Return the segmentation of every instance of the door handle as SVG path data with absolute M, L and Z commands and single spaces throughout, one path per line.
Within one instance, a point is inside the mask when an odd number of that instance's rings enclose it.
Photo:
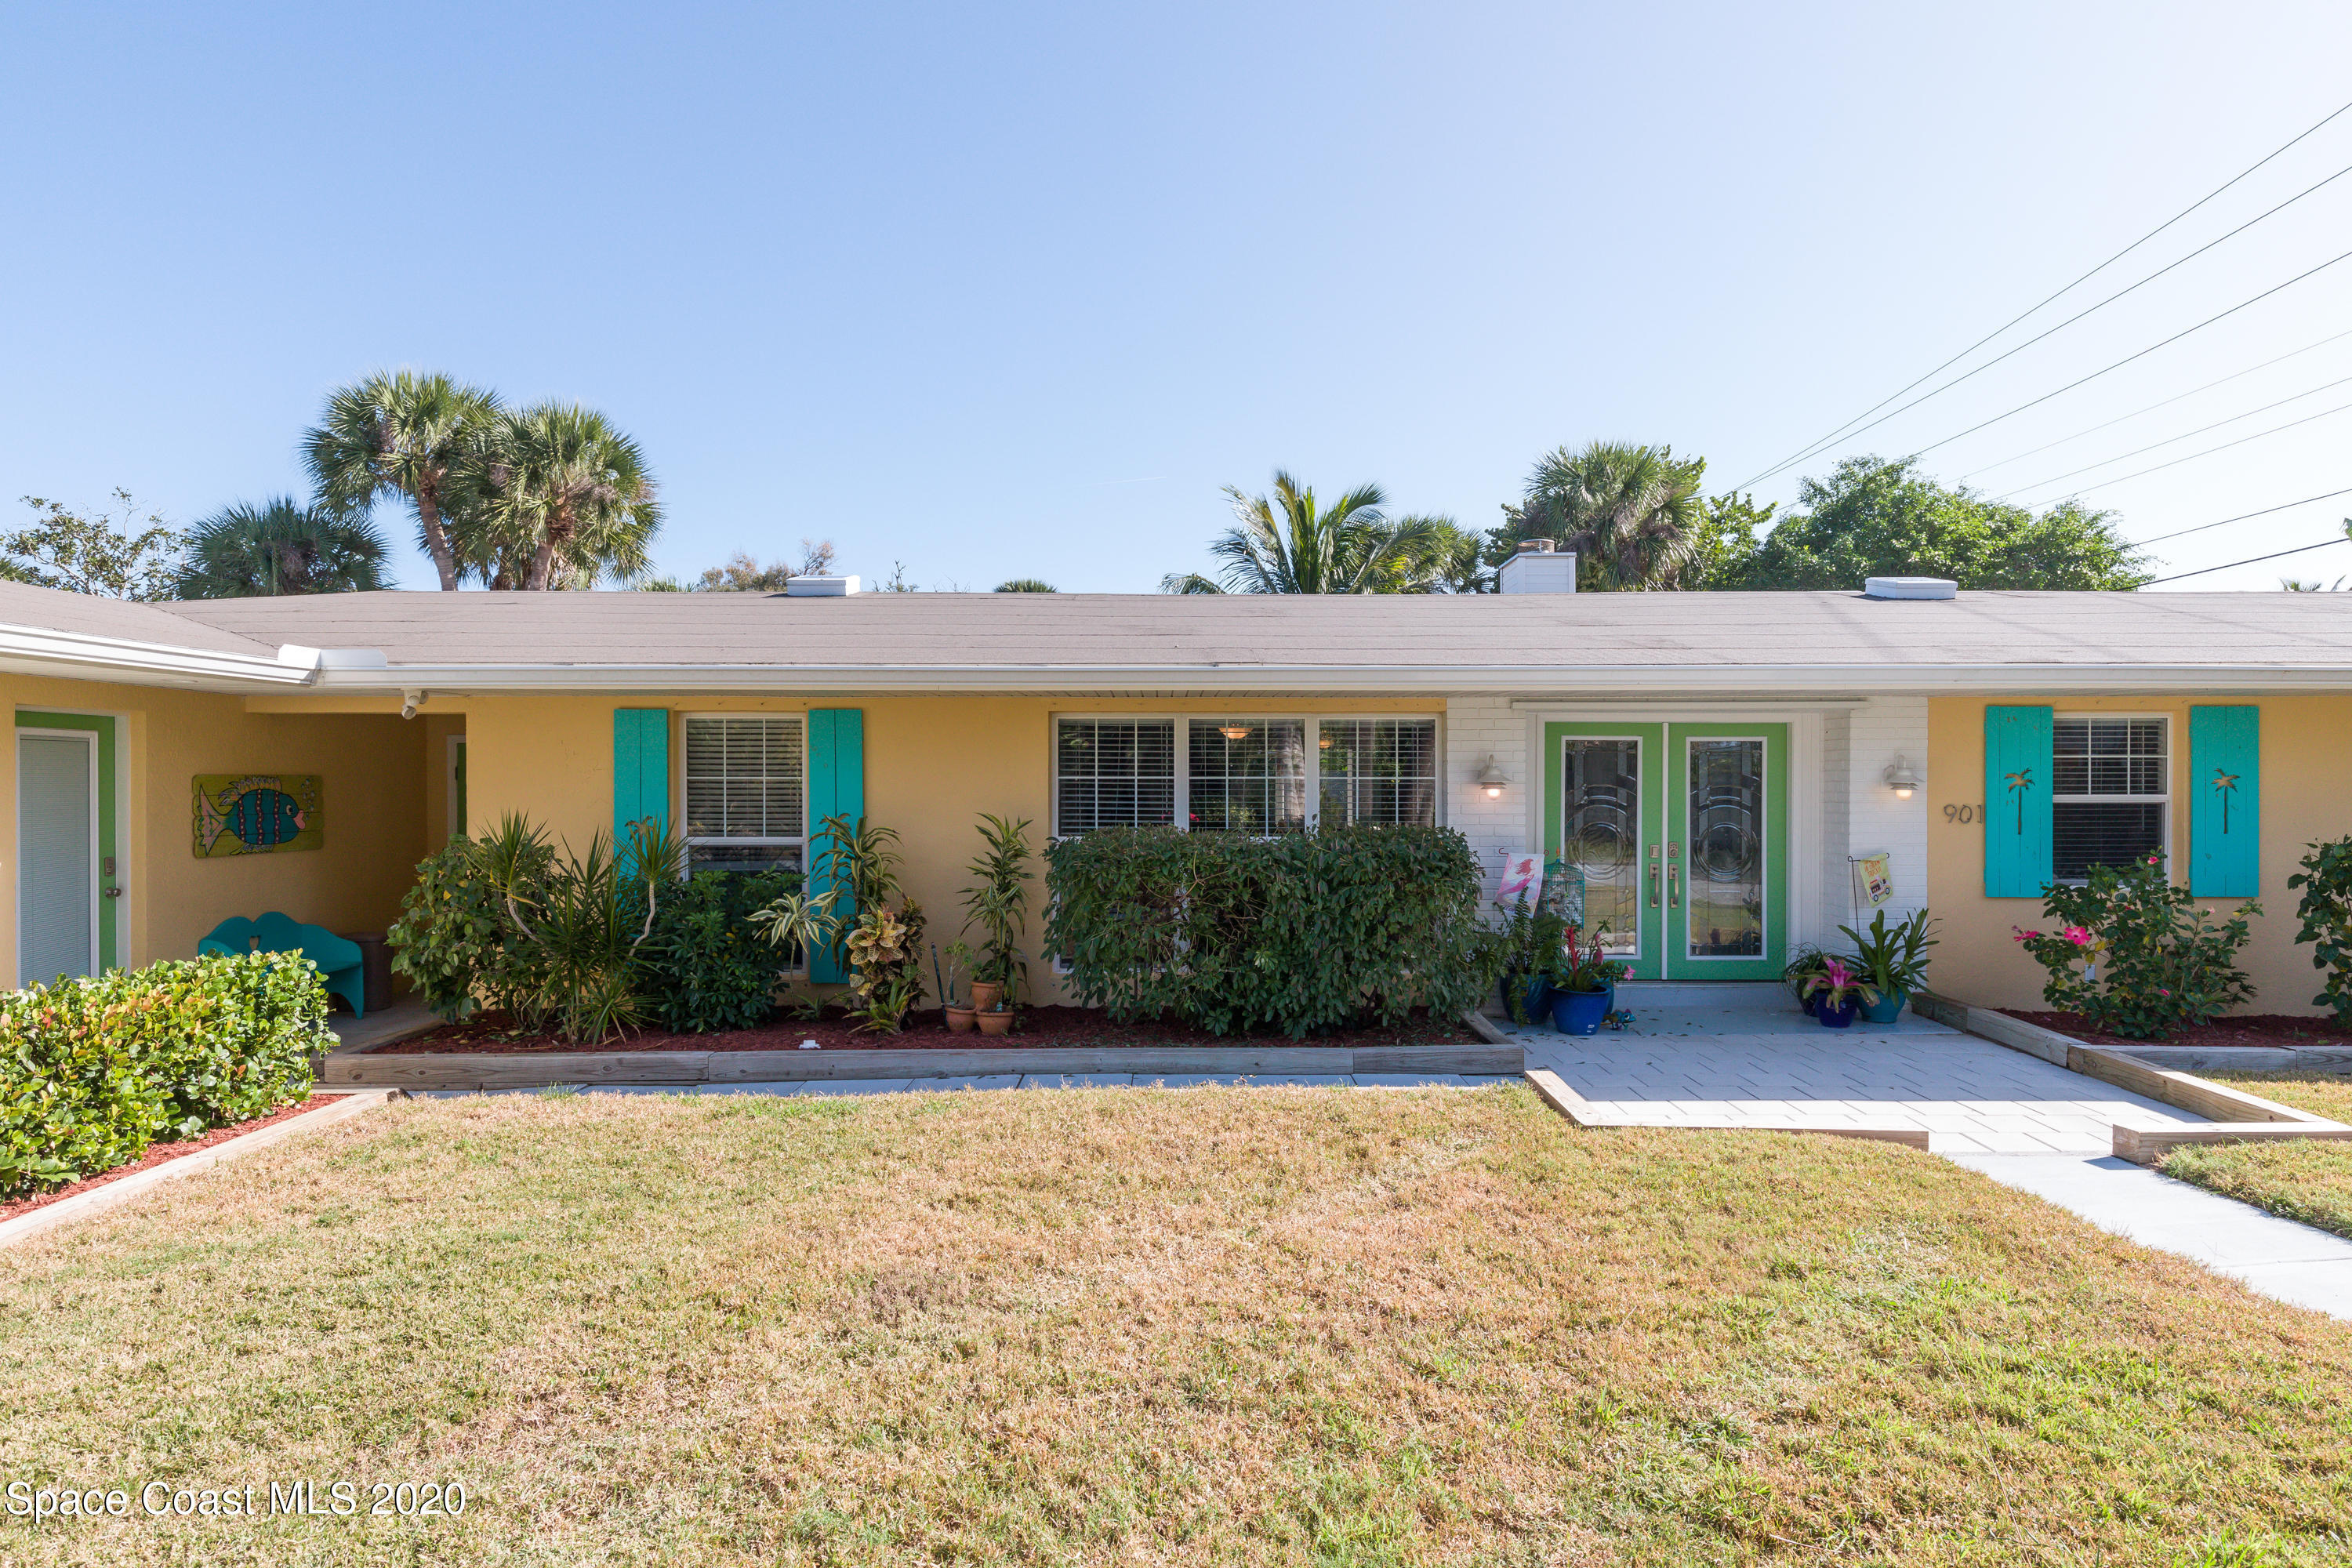
M 1660 868 L 1655 857 L 1655 849 L 1653 846 L 1653 857 L 1648 867 L 1648 906 L 1654 910 L 1660 906 Z
M 1678 909 L 1682 907 L 1679 872 L 1680 868 L 1678 864 L 1671 864 L 1668 868 L 1668 907 Z
M 111 899 L 122 896 L 124 889 L 117 885 L 101 889 L 101 895 L 106 898 Z

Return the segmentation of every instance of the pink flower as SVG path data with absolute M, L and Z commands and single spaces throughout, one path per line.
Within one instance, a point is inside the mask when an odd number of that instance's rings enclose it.
M 2093 940 L 2092 934 L 2086 928 L 2079 926 L 2069 926 L 2062 932 L 2065 939 L 2078 947 L 2089 946 Z
M 2021 942 L 2038 939 L 2042 934 L 2035 931 L 2024 931 L 2013 926 L 2012 928 L 2013 939 Z

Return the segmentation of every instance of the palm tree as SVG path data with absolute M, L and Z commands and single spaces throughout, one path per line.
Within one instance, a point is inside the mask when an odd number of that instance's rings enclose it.
M 434 563 L 442 591 L 458 588 L 460 548 L 452 542 L 447 518 L 500 412 L 495 395 L 444 376 L 404 370 L 376 374 L 331 394 L 320 423 L 305 433 L 303 453 L 318 505 L 336 512 L 365 511 L 382 495 L 405 498 L 415 509 L 422 545 Z
M 1427 592 L 1433 577 L 1430 552 L 1435 539 L 1435 520 L 1411 517 L 1391 521 L 1380 510 L 1386 497 L 1378 485 L 1363 485 L 1341 496 L 1328 510 L 1319 508 L 1313 489 L 1301 487 L 1284 470 L 1274 475 L 1275 500 L 1249 497 L 1231 485 L 1224 491 L 1239 521 L 1210 547 L 1225 563 L 1219 582 L 1196 574 L 1170 574 L 1160 584 L 1164 593 L 1343 594 Z
M 387 542 L 369 520 L 305 507 L 290 497 L 277 497 L 259 506 L 243 503 L 230 506 L 194 525 L 174 591 L 176 598 L 199 599 L 380 590 L 388 586 L 382 571 Z
M 1704 504 L 1700 492 L 1705 459 L 1675 460 L 1670 447 L 1595 441 L 1579 452 L 1561 447 L 1540 460 L 1530 476 L 1524 502 L 1504 509 L 1509 520 L 1499 543 L 1514 548 L 1518 539 L 1550 537 L 1580 556 L 1580 575 L 1589 574 L 1589 586 L 1603 589 L 1668 589 L 1685 586 L 1701 552 Z
M 1035 578 L 1013 578 L 999 584 L 992 592 L 1000 594 L 1053 594 L 1058 591 L 1054 585 Z
M 460 566 L 494 588 L 541 590 L 589 586 L 604 577 L 629 581 L 649 569 L 647 547 L 663 520 L 655 483 L 638 444 L 614 428 L 602 415 L 576 405 L 550 401 L 505 416 L 491 440 L 483 469 L 482 535 Z

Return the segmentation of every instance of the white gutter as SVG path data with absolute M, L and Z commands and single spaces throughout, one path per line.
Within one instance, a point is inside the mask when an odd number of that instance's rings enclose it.
M 383 669 L 320 668 L 315 685 L 321 691 L 392 692 L 420 687 L 448 691 L 739 691 L 751 689 L 816 693 L 890 690 L 975 692 L 1091 689 L 1132 692 L 1336 690 L 1443 694 L 1476 690 L 1533 693 L 1608 690 L 1744 694 L 1819 690 L 1836 692 L 2147 692 L 2208 689 L 2240 691 L 2352 690 L 2352 665 L 2326 668 L 2221 664 L 2137 666 L 2026 663 L 1936 667 L 1868 665 L 1501 666 L 1332 666 L 1214 663 L 1175 666 L 486 665 L 402 664 Z
M 201 649 L 44 628 L 0 625 L 0 660 L 25 660 L 70 666 L 78 674 L 94 668 L 121 675 L 305 686 L 313 679 L 314 666 L 273 658 Z

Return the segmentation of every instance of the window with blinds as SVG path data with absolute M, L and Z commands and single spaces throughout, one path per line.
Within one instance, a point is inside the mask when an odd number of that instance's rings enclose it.
M 1192 829 L 1263 835 L 1304 830 L 1307 825 L 1306 721 L 1299 719 L 1212 719 L 1189 721 L 1188 822 Z
M 1055 769 L 1056 833 L 1068 837 L 1110 826 L 1167 826 L 1175 821 L 1175 721 L 1065 719 L 1057 722 Z
M 1433 720 L 1324 720 L 1317 726 L 1321 788 L 1319 820 L 1322 826 L 1433 825 L 1436 819 L 1437 776 L 1436 726 Z
M 2165 716 L 2057 717 L 2053 728 L 2053 876 L 2061 882 L 2081 882 L 2094 865 L 2123 865 L 2167 851 L 2169 781 L 2168 721 Z
M 797 715 L 688 715 L 684 721 L 685 827 L 692 869 L 803 869 L 805 846 L 806 752 L 804 719 Z

